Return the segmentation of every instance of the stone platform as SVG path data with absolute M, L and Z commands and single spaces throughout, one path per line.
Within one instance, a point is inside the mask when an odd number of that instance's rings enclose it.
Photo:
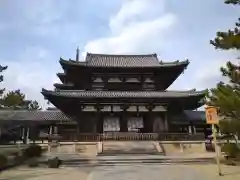
M 153 141 L 104 141 L 102 144 L 102 152 L 98 154 L 101 155 L 108 155 L 135 154 L 162 154 L 163 152 L 161 148 L 160 149 L 159 144 Z

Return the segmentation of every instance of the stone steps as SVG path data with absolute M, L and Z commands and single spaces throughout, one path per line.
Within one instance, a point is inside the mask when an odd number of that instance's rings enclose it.
M 163 159 L 159 158 L 154 159 L 152 158 L 146 159 L 148 158 L 143 159 L 139 158 L 140 159 L 123 158 L 125 159 L 114 158 L 116 159 L 105 159 L 85 160 L 67 160 L 63 161 L 63 166 L 79 166 L 92 165 L 96 166 L 113 165 L 135 164 L 189 164 L 193 163 L 195 164 L 214 163 L 214 158 L 184 158 L 175 159 L 171 158 L 167 158 Z

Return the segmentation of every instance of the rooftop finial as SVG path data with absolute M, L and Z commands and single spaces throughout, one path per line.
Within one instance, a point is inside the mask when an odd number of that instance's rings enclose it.
M 79 61 L 79 47 L 77 47 L 76 54 L 76 61 Z

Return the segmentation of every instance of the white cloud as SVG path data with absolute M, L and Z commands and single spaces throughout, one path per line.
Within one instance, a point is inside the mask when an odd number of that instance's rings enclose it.
M 72 9 L 68 1 L 61 1 L 60 5 L 48 0 L 31 2 L 31 8 L 28 7 L 29 0 L 21 1 L 24 5 L 20 6 L 16 14 L 18 22 L 12 21 L 0 22 L 0 32 L 8 29 L 7 24 L 10 29 L 29 34 L 34 39 L 26 39 L 26 42 L 21 43 L 27 48 L 19 55 L 17 60 L 13 61 L 9 61 L 5 58 L 1 58 L 1 65 L 8 65 L 9 69 L 4 73 L 5 81 L 1 85 L 9 90 L 13 90 L 19 88 L 26 94 L 28 99 L 35 99 L 39 101 L 42 106 L 46 107 L 46 102 L 40 92 L 42 88 L 52 89 L 54 82 L 59 81 L 56 75 L 57 72 L 62 72 L 58 60 L 59 56 L 69 54 L 68 50 L 64 52 L 68 45 L 75 46 L 76 42 L 83 43 L 80 37 L 86 37 L 86 35 L 80 31 L 83 27 L 95 22 L 87 21 L 87 19 L 78 22 L 72 21 L 71 13 L 67 15 Z M 169 35 L 181 36 L 182 31 L 177 28 L 176 24 L 179 20 L 176 15 L 166 10 L 165 4 L 166 0 L 121 0 L 122 4 L 120 4 L 119 8 L 115 13 L 108 17 L 108 31 L 109 33 L 87 42 L 83 48 L 84 54 L 87 52 L 100 53 L 151 53 L 155 52 L 159 54 L 166 49 L 171 53 L 176 53 L 176 56 L 180 55 L 181 47 L 192 42 L 191 38 L 184 38 L 185 44 L 182 43 L 182 39 L 175 40 Z M 204 64 L 206 60 L 189 67 L 192 71 L 187 70 L 187 72 L 177 80 L 173 87 L 176 89 L 190 89 L 195 87 L 201 89 L 205 88 L 210 84 L 214 84 L 219 81 L 220 76 L 219 67 L 227 61 L 215 59 L 209 60 L 207 66 Z M 51 47 L 46 43 L 64 46 L 56 54 L 52 54 L 55 47 Z M 31 46 L 37 42 L 40 38 L 45 42 L 38 46 Z M 194 52 L 192 48 L 184 48 L 187 55 L 193 51 Z M 199 46 L 199 57 L 205 52 L 200 52 L 201 48 Z M 101 10 L 101 16 L 105 16 L 104 10 Z M 106 24 L 96 25 L 96 28 L 104 26 Z M 79 13 L 77 18 L 81 19 Z M 52 35 L 56 38 L 52 40 Z M 54 40 L 57 42 L 48 42 Z M 49 41 L 45 38 L 49 37 Z M 99 19 L 106 19 L 102 17 Z
M 166 37 L 171 28 L 176 22 L 176 16 L 173 14 L 164 12 L 164 1 L 160 0 L 130 0 L 128 1 L 124 1 L 121 7 L 118 12 L 109 19 L 109 27 L 110 33 L 108 36 L 99 38 L 91 41 L 87 43 L 84 49 L 84 53 L 88 52 L 101 53 L 147 53 L 154 52 L 158 51 L 160 47 L 165 44 L 161 44 Z
M 2 87 L 6 88 L 6 91 L 19 89 L 25 94 L 27 99 L 32 100 L 37 100 L 43 108 L 47 106 L 47 101 L 43 99 L 41 92 L 40 94 L 42 88 L 53 89 L 53 82 L 58 81 L 56 73 L 60 71 L 60 66 L 55 66 L 49 67 L 46 60 L 50 60 L 52 58 L 51 54 L 47 51 L 39 47 L 28 47 L 26 51 L 21 54 L 18 61 L 13 61 L 1 60 L 1 65 L 8 65 L 8 69 L 4 73 L 4 80 L 1 84 Z
M 221 74 L 220 69 L 222 67 L 226 67 L 226 64 L 227 60 L 225 59 L 217 59 L 209 61 L 200 67 L 198 68 L 201 69 L 194 74 L 194 78 L 196 79 L 196 86 L 199 88 L 203 88 L 205 87 L 212 88 L 216 86 L 216 84 L 222 81 L 227 83 L 230 80 L 226 77 L 222 76 L 222 72 Z M 230 59 L 232 63 L 239 63 L 239 60 L 235 58 L 231 58 L 233 59 Z

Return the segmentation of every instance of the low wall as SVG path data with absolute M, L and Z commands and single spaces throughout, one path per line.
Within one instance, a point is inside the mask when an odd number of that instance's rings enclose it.
M 177 154 L 182 153 L 186 154 L 191 153 L 203 153 L 207 152 L 206 149 L 206 145 L 204 141 L 200 142 L 196 141 L 196 142 L 191 141 L 191 142 L 184 141 L 182 142 L 172 142 L 166 141 L 168 142 L 159 142 L 159 145 L 165 155 Z

